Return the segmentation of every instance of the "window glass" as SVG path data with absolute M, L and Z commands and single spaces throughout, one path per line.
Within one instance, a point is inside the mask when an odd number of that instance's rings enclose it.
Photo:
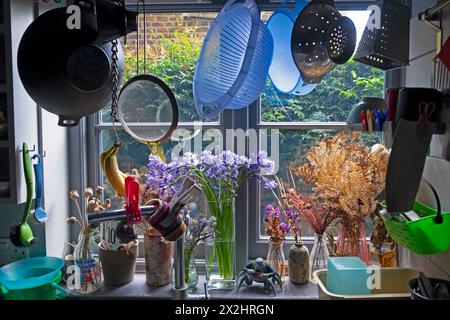
M 340 65 L 327 74 L 320 84 L 309 94 L 304 96 L 288 95 L 277 91 L 269 80 L 267 86 L 261 97 L 261 122 L 341 122 L 346 121 L 348 115 L 354 105 L 360 101 L 362 97 L 383 97 L 384 87 L 384 73 L 380 70 L 361 64 L 352 60 L 344 65 Z M 359 43 L 369 15 L 369 11 L 341 11 L 342 14 L 352 19 L 355 24 L 357 31 L 357 39 Z M 262 16 L 267 20 L 271 13 L 265 12 Z
M 204 38 L 211 24 L 217 13 L 147 13 L 146 18 L 146 27 L 144 35 L 144 14 L 139 14 L 139 46 L 137 46 L 137 32 L 130 34 L 123 45 L 125 58 L 125 70 L 123 83 L 137 74 L 137 65 L 139 65 L 139 74 L 144 73 L 144 65 L 147 73 L 160 78 L 167 83 L 176 96 L 180 113 L 180 122 L 189 122 L 202 120 L 198 115 L 195 109 L 192 86 L 196 64 Z M 109 106 L 102 111 L 102 122 L 110 122 L 110 110 Z M 144 56 L 144 45 L 147 52 Z

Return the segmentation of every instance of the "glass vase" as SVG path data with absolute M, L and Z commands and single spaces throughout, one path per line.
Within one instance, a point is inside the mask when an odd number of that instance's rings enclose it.
M 350 218 L 341 218 L 338 225 L 338 231 L 337 252 L 339 256 L 354 256 L 358 257 L 367 264 L 369 263 L 369 254 L 368 245 L 364 223 L 364 219 L 359 217 L 355 218 Z
M 235 235 L 235 212 L 234 201 L 225 201 L 221 202 L 208 202 L 205 204 L 206 208 L 206 218 L 215 217 L 216 221 L 214 232 L 214 236 L 205 241 L 206 255 L 206 277 L 208 290 L 217 289 L 234 289 L 236 284 L 236 271 L 235 266 L 236 258 Z
M 93 238 L 93 232 L 89 230 L 82 230 L 79 235 L 77 246 L 75 247 L 74 254 L 75 278 L 75 288 L 79 293 L 87 294 L 97 291 L 101 284 L 101 270 L 98 255 L 94 253 L 97 245 Z
M 193 255 L 186 259 L 185 257 L 185 282 L 188 287 L 188 291 L 191 293 L 196 289 L 198 282 L 198 274 L 195 262 L 195 258 Z
M 325 236 L 316 234 L 314 237 L 314 243 L 313 247 L 311 251 L 310 260 L 310 277 L 312 282 L 316 282 L 313 279 L 313 272 L 318 271 L 316 270 L 326 269 L 329 255 L 328 247 L 327 246 Z
M 283 281 L 285 274 L 286 271 L 285 260 L 285 258 L 283 248 L 284 241 L 269 241 L 269 247 L 266 262 L 270 265 L 274 272 L 277 272 L 280 276 Z

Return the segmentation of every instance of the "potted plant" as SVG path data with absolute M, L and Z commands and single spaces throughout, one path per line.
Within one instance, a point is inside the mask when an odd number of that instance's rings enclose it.
M 110 243 L 103 239 L 99 244 L 99 256 L 103 272 L 104 280 L 105 284 L 111 286 L 120 286 L 133 281 L 135 272 L 136 262 L 138 251 L 138 245 L 137 236 L 133 230 L 133 226 L 127 225 L 123 222 L 118 222 L 114 230 L 117 240 L 119 240 L 119 245 L 117 249 L 115 248 L 114 243 Z

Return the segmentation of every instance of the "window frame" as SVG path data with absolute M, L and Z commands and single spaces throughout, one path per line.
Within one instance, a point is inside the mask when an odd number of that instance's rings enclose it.
M 78 127 L 69 130 L 70 142 L 70 154 L 82 160 L 71 165 L 71 187 L 83 188 L 87 185 L 96 186 L 101 182 L 101 174 L 98 162 L 98 158 L 102 149 L 101 134 L 102 130 L 112 129 L 112 125 L 100 122 L 101 118 L 100 112 L 83 119 Z M 260 206 L 259 199 L 260 185 L 252 179 L 241 187 L 236 200 L 236 267 L 239 268 L 249 260 L 258 257 L 264 257 L 267 253 L 267 240 L 260 236 Z M 260 99 L 244 109 L 238 110 L 226 110 L 220 117 L 219 123 L 203 123 L 203 128 L 216 128 L 223 132 L 227 129 L 256 129 L 259 145 L 259 129 L 345 129 L 345 122 L 300 122 L 278 123 L 260 122 Z M 180 13 L 203 12 L 219 12 L 226 0 L 212 0 L 209 4 L 200 3 L 192 4 L 160 4 L 153 2 L 147 3 L 146 12 L 155 13 Z M 385 87 L 400 86 L 404 84 L 404 68 L 385 72 Z M 336 0 L 336 7 L 340 10 L 363 10 L 376 1 L 342 1 Z M 257 0 L 261 11 L 275 10 L 282 1 L 272 2 L 268 0 Z M 127 9 L 136 10 L 136 0 L 126 2 Z M 193 128 L 192 123 L 180 123 L 179 128 Z M 303 242 L 312 247 L 313 239 L 305 237 Z M 141 259 L 137 271 L 143 271 L 143 259 Z M 72 240 L 76 240 L 78 234 L 72 230 Z M 248 155 L 248 138 L 245 149 Z M 224 149 L 227 145 L 227 141 L 223 141 Z M 285 246 L 286 254 L 289 246 Z M 226 133 L 223 140 L 226 140 Z

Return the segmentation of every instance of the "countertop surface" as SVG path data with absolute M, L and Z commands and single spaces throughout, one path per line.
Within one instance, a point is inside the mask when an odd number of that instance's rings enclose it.
M 266 293 L 262 284 L 254 284 L 247 288 L 244 284 L 239 291 L 237 289 L 231 290 L 208 290 L 208 298 L 212 300 L 217 299 L 225 299 L 229 300 L 244 299 L 258 300 L 271 299 L 291 299 L 306 300 L 319 299 L 318 292 L 318 286 L 310 282 L 304 285 L 297 285 L 293 284 L 286 278 L 283 282 L 283 291 L 277 287 L 277 294 L 274 298 L 273 294 Z M 146 284 L 146 279 L 145 274 L 137 273 L 133 281 L 125 285 L 118 287 L 111 287 L 103 285 L 95 293 L 83 295 L 72 292 L 69 293 L 68 299 L 172 299 L 172 285 L 163 286 L 158 288 L 150 287 Z M 199 276 L 199 281 L 195 292 L 189 294 L 188 299 L 201 300 L 206 299 L 205 290 L 205 280 L 204 276 Z

